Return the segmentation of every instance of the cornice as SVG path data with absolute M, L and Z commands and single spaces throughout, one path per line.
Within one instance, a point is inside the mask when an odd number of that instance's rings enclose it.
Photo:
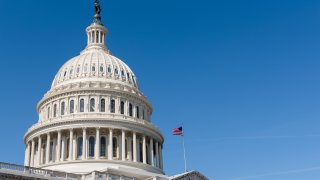
M 25 144 L 30 137 L 36 137 L 41 134 L 36 133 L 47 130 L 46 133 L 51 133 L 49 132 L 54 131 L 68 129 L 73 129 L 86 127 L 87 128 L 98 128 L 96 127 L 105 128 L 110 128 L 123 129 L 136 132 L 143 134 L 149 134 L 155 136 L 157 136 L 158 140 L 162 143 L 164 142 L 164 138 L 159 128 L 158 128 L 151 123 L 147 121 L 143 120 L 139 120 L 139 121 L 131 119 L 107 119 L 104 117 L 97 118 L 99 117 L 92 118 L 83 116 L 76 118 L 72 117 L 69 119 L 64 118 L 60 120 L 56 121 L 51 121 L 41 122 L 34 125 L 30 128 L 28 130 L 24 137 Z

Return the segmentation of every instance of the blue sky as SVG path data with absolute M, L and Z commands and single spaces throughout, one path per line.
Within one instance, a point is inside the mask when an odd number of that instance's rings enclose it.
M 320 50 L 320 1 L 292 0 L 220 0 L 203 0 L 199 1 L 167 0 L 146 1 L 102 0 L 102 20 L 109 30 L 107 42 L 113 54 L 127 63 L 138 77 L 142 91 L 147 95 L 154 107 L 153 121 L 162 131 L 166 139 L 164 149 L 164 166 L 167 174 L 171 175 L 183 172 L 183 160 L 181 138 L 172 136 L 172 128 L 184 123 L 188 168 L 198 170 L 211 179 L 228 180 L 320 180 Z M 0 123 L 0 161 L 22 164 L 24 156 L 23 136 L 29 126 L 37 122 L 36 104 L 50 87 L 52 81 L 60 66 L 69 59 L 79 54 L 86 44 L 85 28 L 92 22 L 93 10 L 93 0 L 79 1 L 46 0 L 0 1 L 0 63 L 0 100 Z

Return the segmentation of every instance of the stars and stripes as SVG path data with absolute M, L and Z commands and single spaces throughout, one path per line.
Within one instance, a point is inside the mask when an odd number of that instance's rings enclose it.
M 173 130 L 173 135 L 183 135 L 183 133 L 182 126 L 179 126 L 181 127 L 175 128 Z

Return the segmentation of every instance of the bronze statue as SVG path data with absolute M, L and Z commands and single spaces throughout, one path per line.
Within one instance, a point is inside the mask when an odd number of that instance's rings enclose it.
M 100 15 L 101 9 L 100 5 L 99 0 L 95 0 L 95 10 L 96 14 Z
M 101 8 L 99 0 L 95 0 L 95 8 L 94 23 L 102 24 L 101 23 L 101 18 L 100 14 L 101 12 Z

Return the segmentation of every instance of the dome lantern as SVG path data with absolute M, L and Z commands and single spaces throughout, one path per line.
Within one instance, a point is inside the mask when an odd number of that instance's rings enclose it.
M 101 22 L 101 14 L 100 16 L 101 11 L 101 7 L 99 1 L 100 0 L 95 0 L 95 14 L 93 19 L 93 23 L 86 29 L 87 37 L 87 46 L 84 52 L 89 49 L 94 49 L 101 48 L 109 53 L 109 51 L 105 43 L 105 38 L 107 34 L 108 31 L 106 27 L 105 28 Z

